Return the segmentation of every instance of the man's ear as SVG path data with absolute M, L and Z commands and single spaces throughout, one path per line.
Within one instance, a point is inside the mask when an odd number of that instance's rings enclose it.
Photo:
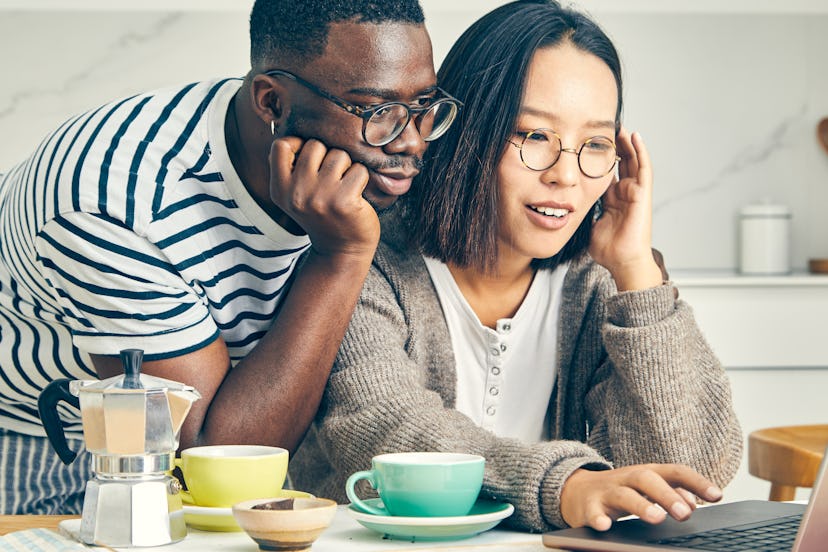
M 252 108 L 254 112 L 265 124 L 269 126 L 273 123 L 278 127 L 285 111 L 285 106 L 288 100 L 288 94 L 286 89 L 276 79 L 261 74 L 254 76 L 250 88 Z

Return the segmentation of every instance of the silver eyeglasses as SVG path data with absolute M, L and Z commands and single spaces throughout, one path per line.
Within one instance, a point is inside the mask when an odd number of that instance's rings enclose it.
M 550 129 L 540 128 L 527 132 L 519 144 L 508 139 L 508 142 L 519 149 L 521 160 L 526 167 L 535 171 L 547 170 L 556 164 L 563 152 L 571 153 L 577 155 L 580 171 L 589 178 L 600 178 L 610 173 L 620 159 L 613 141 L 607 137 L 601 136 L 592 137 L 586 140 L 577 148 L 564 148 L 559 135 Z
M 401 102 L 387 102 L 369 107 L 355 105 L 289 72 L 276 69 L 264 74 L 273 77 L 284 77 L 294 81 L 349 113 L 363 119 L 362 133 L 364 140 L 371 146 L 383 146 L 395 140 L 405 129 L 412 117 L 423 140 L 427 142 L 435 140 L 444 134 L 452 124 L 463 103 L 438 87 L 435 89 L 443 96 L 421 107 L 413 107 Z

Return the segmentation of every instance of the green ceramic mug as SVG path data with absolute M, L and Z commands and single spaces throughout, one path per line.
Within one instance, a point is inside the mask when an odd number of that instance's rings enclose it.
M 383 516 L 434 517 L 467 515 L 477 500 L 483 481 L 485 459 L 481 456 L 471 454 L 440 452 L 411 452 L 377 455 L 372 460 L 372 469 L 353 473 L 346 482 L 346 493 L 355 508 L 366 513 Z M 355 484 L 362 479 L 367 480 L 380 496 L 384 509 L 374 501 L 361 500 L 355 493 Z

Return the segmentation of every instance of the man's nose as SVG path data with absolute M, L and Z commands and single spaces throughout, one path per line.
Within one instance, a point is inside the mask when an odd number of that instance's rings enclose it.
M 427 147 L 427 143 L 423 139 L 415 122 L 416 117 L 412 117 L 403 129 L 400 135 L 383 147 L 384 151 L 389 154 L 405 154 L 420 157 L 424 152 Z

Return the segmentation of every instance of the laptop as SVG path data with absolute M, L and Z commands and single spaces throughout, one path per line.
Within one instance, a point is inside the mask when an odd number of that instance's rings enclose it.
M 548 532 L 543 535 L 543 544 L 548 547 L 568 550 L 605 552 L 700 551 L 734 551 L 739 550 L 801 552 L 825 552 L 828 548 L 828 451 L 827 448 L 807 505 L 765 501 L 741 501 L 697 508 L 688 521 L 679 522 L 669 517 L 659 525 L 651 525 L 638 519 L 629 519 L 614 523 L 610 530 L 601 532 L 588 528 L 574 528 Z

